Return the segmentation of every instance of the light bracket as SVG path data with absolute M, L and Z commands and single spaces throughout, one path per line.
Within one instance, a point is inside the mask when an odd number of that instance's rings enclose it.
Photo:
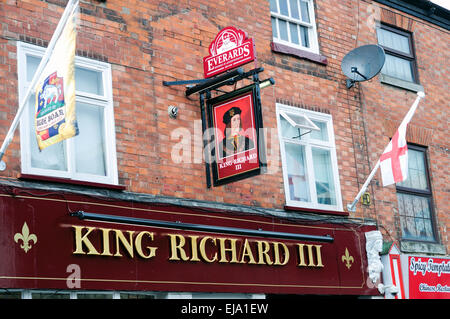
M 77 217 L 81 220 L 92 220 L 97 221 L 148 226 L 195 231 L 214 233 L 230 234 L 234 235 L 276 238 L 283 239 L 307 241 L 329 242 L 330 243 L 334 241 L 334 238 L 329 235 L 322 236 L 318 235 L 312 235 L 304 234 L 267 231 L 259 229 L 250 229 L 230 227 L 207 225 L 165 221 L 112 215 L 92 213 L 80 211 L 69 214 L 74 217 Z

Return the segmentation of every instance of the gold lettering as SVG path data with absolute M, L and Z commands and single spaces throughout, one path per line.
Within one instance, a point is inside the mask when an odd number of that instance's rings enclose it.
M 194 236 L 192 235 L 188 237 L 192 238 L 191 239 L 191 247 L 192 255 L 190 261 L 200 261 L 199 257 L 198 256 L 197 244 L 197 240 L 199 236 Z
M 101 255 L 104 256 L 113 256 L 110 250 L 109 233 L 111 230 L 112 229 L 102 228 L 103 240 L 103 251 Z
M 148 235 L 153 242 L 154 238 L 154 234 L 150 232 L 144 231 L 143 231 L 139 233 L 138 234 L 135 239 L 135 248 L 139 256 L 143 258 L 148 259 L 155 256 L 157 247 L 153 247 L 147 246 L 146 249 L 150 252 L 146 256 L 143 251 L 142 243 L 142 239 L 144 235 Z
M 88 238 L 89 234 L 96 228 L 94 227 L 90 227 L 76 226 L 75 225 L 71 226 L 75 229 L 75 240 L 76 248 L 73 254 L 86 254 L 83 249 L 83 243 L 88 249 L 87 255 L 99 255 L 98 251 L 95 248 L 91 242 Z M 83 227 L 87 229 L 87 231 L 83 236 L 82 233 Z
M 313 267 L 315 266 L 314 262 L 314 258 L 312 249 L 313 245 L 307 244 L 309 245 L 306 245 L 308 249 L 308 256 L 309 262 L 308 266 L 312 266 Z
M 322 245 L 314 245 L 316 249 L 317 262 L 317 266 L 315 267 L 324 267 L 323 263 L 322 262 L 321 249 Z
M 205 246 L 207 241 L 210 240 L 214 243 L 214 246 L 216 246 L 216 239 L 208 236 L 204 237 L 203 237 L 200 242 L 200 254 L 203 259 L 204 260 L 209 263 L 211 263 L 217 260 L 217 252 L 215 252 L 211 260 L 206 253 Z
M 299 256 L 299 262 L 298 267 L 306 266 L 315 267 L 324 267 L 322 260 L 321 251 L 321 246 L 323 245 L 314 245 L 308 244 L 306 245 L 308 254 L 308 264 L 306 264 L 306 261 L 304 252 L 304 248 L 305 244 L 297 244 L 298 248 Z M 314 252 L 313 247 L 315 248 L 317 265 L 316 263 L 315 265 L 314 258 Z
M 299 262 L 298 266 L 300 267 L 301 266 L 306 266 L 305 258 L 304 255 L 304 251 L 303 249 L 305 244 L 297 244 L 298 248 L 299 256 Z
M 282 266 L 289 264 L 290 252 L 288 247 L 284 242 L 254 241 L 248 239 L 226 238 L 220 238 L 208 236 L 189 235 L 189 242 L 185 236 L 180 234 L 168 234 L 170 241 L 170 255 L 169 260 L 174 261 L 208 262 L 252 264 Z M 84 255 L 94 255 L 123 257 L 122 253 L 124 249 L 132 259 L 135 251 L 140 258 L 149 259 L 156 256 L 157 247 L 150 245 L 154 240 L 154 233 L 147 231 L 118 230 L 114 229 L 72 225 L 74 231 L 75 247 L 73 254 Z M 322 256 L 321 245 L 297 243 L 298 255 L 298 267 L 324 267 Z M 111 232 L 115 238 L 115 254 L 112 253 Z M 97 250 L 94 244 L 101 246 L 102 250 Z
M 290 256 L 288 247 L 283 243 L 279 242 L 275 242 L 273 243 L 274 251 L 274 265 L 278 265 L 282 266 L 287 264 Z M 280 255 L 279 246 L 280 244 L 282 248 L 283 246 L 284 254 L 284 259 L 281 263 L 280 259 Z
M 240 263 L 245 263 L 245 257 L 248 257 L 249 259 L 249 264 L 254 264 L 256 263 L 254 258 L 253 255 L 251 248 L 247 239 L 245 239 L 243 247 L 243 251 Z
M 187 261 L 189 259 L 187 256 L 185 251 L 183 247 L 185 244 L 185 240 L 184 236 L 177 234 L 169 234 L 171 246 L 171 256 L 168 260 L 181 260 L 178 256 L 178 252 L 179 252 L 183 261 Z M 178 239 L 178 243 L 177 245 L 177 241 Z
M 263 264 L 272 265 L 273 263 L 269 255 L 270 245 L 268 242 L 264 241 L 257 241 L 258 253 L 258 264 Z M 263 245 L 264 247 L 264 248 L 262 247 Z M 264 260 L 265 258 L 265 262 Z
M 135 257 L 134 256 L 133 243 L 133 237 L 134 231 L 126 231 L 129 235 L 129 240 L 127 240 L 127 239 L 121 230 L 115 230 L 117 229 L 114 230 L 116 237 L 116 253 L 113 255 L 117 257 L 122 257 L 122 255 L 120 252 L 120 247 L 119 242 L 121 242 L 123 246 L 127 251 L 131 258 Z
M 220 246 L 220 253 L 221 257 L 219 261 L 219 262 L 224 263 L 229 263 L 227 262 L 234 263 L 238 263 L 237 257 L 236 244 L 237 239 L 223 238 L 219 238 Z M 226 253 L 228 251 L 230 251 L 232 256 L 230 261 L 227 260 Z M 230 241 L 231 247 L 226 249 L 225 244 L 226 240 Z

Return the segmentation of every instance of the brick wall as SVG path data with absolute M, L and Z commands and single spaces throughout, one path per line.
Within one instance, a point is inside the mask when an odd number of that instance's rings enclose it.
M 448 132 L 449 89 L 448 85 L 449 33 L 442 28 L 371 1 L 344 0 L 340 1 L 315 0 L 315 8 L 320 54 L 328 60 L 325 64 L 271 51 L 272 34 L 268 1 L 237 0 L 233 1 L 128 1 L 108 0 L 105 4 L 90 0 L 81 2 L 81 15 L 76 54 L 111 63 L 112 71 L 119 182 L 134 192 L 280 209 L 284 207 L 285 199 L 274 106 L 277 102 L 331 114 L 333 118 L 341 189 L 344 207 L 354 198 L 415 97 L 415 93 L 380 83 L 378 76 L 347 91 L 340 64 L 346 53 L 358 46 L 377 42 L 375 26 L 381 21 L 413 32 L 420 79 L 427 95 L 408 128 L 408 141 L 427 146 L 437 224 L 442 242 L 449 247 L 446 229 L 450 226 L 448 196 L 449 139 Z M 199 79 L 203 77 L 202 59 L 207 53 L 208 46 L 220 29 L 230 25 L 244 30 L 255 39 L 258 65 L 265 68 L 264 77 L 273 77 L 277 84 L 262 91 L 264 126 L 270 129 L 266 139 L 268 144 L 269 173 L 216 188 L 206 189 L 204 164 L 201 160 L 201 119 L 198 95 L 186 99 L 184 86 L 162 86 L 163 81 Z M 16 92 L 17 77 L 16 44 L 18 40 L 43 45 L 47 44 L 66 3 L 61 0 L 43 1 L 33 0 L 25 1 L 5 0 L 0 5 L 0 74 L 2 79 L 0 83 L 0 137 L 2 141 L 13 118 L 18 100 Z M 359 204 L 351 217 L 376 218 L 387 239 L 397 239 L 399 235 L 395 186 L 381 188 L 378 173 L 368 190 L 372 196 L 372 204 L 368 207 Z M 20 171 L 19 133 L 4 156 L 9 168 L 0 174 L 2 178 L 15 178 Z M 167 112 L 168 105 L 175 105 L 180 109 L 177 119 L 170 119 Z
M 393 9 L 377 5 L 380 8 L 377 13 L 378 21 L 412 32 L 417 61 L 420 84 L 424 87 L 426 98 L 420 102 L 419 106 L 408 127 L 406 138 L 408 142 L 427 147 L 427 152 L 437 229 L 443 243 L 449 248 L 447 234 L 449 205 L 444 199 L 448 194 L 448 176 L 446 172 L 449 162 L 448 116 L 449 106 L 448 100 L 449 96 L 448 76 L 449 66 L 446 61 L 449 55 L 448 46 L 449 32 L 431 24 Z M 414 92 L 384 84 L 376 78 L 368 82 L 361 84 L 360 89 L 363 93 L 363 98 L 362 106 L 367 114 L 365 120 L 368 152 L 372 166 L 376 161 L 378 156 L 384 149 L 416 97 Z M 396 199 L 395 186 L 381 187 L 381 176 L 378 171 L 374 179 L 372 190 L 374 198 L 374 210 L 381 227 L 384 231 L 387 238 L 398 239 L 401 234 L 398 217 L 395 216 L 398 211 Z M 376 33 L 366 24 L 361 24 L 359 39 L 361 44 L 376 43 Z M 361 2 L 361 12 L 370 12 L 369 3 Z

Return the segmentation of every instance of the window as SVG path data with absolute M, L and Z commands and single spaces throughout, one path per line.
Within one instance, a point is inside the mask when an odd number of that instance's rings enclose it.
M 76 57 L 75 61 L 76 97 L 76 107 L 79 135 L 48 147 L 39 152 L 35 135 L 34 122 L 35 96 L 31 93 L 28 106 L 20 120 L 22 174 L 40 175 L 107 184 L 118 184 L 116 157 L 114 117 L 113 110 L 111 70 L 109 64 L 80 57 Z M 22 100 L 44 53 L 45 49 L 40 47 L 18 42 L 18 63 L 19 95 Z
M 10 289 L 0 289 L 0 300 L 3 299 L 21 299 L 22 295 L 22 293 L 20 290 Z
M 113 299 L 113 292 L 77 292 L 76 297 L 77 295 L 77 299 Z
M 413 46 L 411 33 L 403 31 L 383 25 L 377 29 L 378 44 L 382 46 L 385 51 L 386 60 L 381 72 L 383 74 L 398 79 L 409 82 L 418 83 L 417 70 Z
M 34 292 L 31 292 L 31 298 L 34 299 L 70 299 L 70 293 L 68 292 L 64 293 L 64 292 L 53 291 L 41 292 L 43 291 L 36 292 L 32 291 Z
M 39 290 L 17 289 L 0 289 L 0 300 L 3 299 L 149 299 L 164 298 L 167 294 L 148 291 L 89 291 L 67 290 Z
M 273 41 L 279 43 L 304 50 L 310 51 L 314 53 L 319 53 L 314 13 L 313 2 L 312 0 L 270 0 L 271 21 L 272 23 Z
M 432 197 L 427 166 L 426 149 L 418 146 L 408 145 L 408 178 L 403 182 L 396 184 L 398 204 L 398 208 L 400 219 L 400 223 L 402 234 L 402 239 L 406 240 L 421 241 L 435 241 L 433 222 Z
M 277 104 L 277 110 L 278 128 L 280 140 L 286 201 L 286 206 L 341 211 L 342 205 L 335 146 L 332 119 L 330 115 L 284 105 Z M 313 125 L 307 128 L 308 121 L 312 121 Z M 295 118 L 297 125 L 293 125 Z

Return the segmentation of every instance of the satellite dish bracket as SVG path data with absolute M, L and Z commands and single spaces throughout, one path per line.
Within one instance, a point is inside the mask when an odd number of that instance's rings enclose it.
M 368 80 L 368 78 L 364 75 L 359 72 L 357 68 L 358 67 L 351 67 L 351 72 L 359 75 L 366 80 Z M 354 86 L 354 83 L 359 82 L 351 79 L 346 79 L 346 85 L 347 89 L 348 89 Z
M 346 79 L 346 88 L 348 89 L 352 88 L 357 81 L 352 80 L 350 79 Z
M 365 79 L 366 80 L 368 80 L 368 78 L 364 75 L 359 72 L 357 68 L 358 67 L 351 67 L 351 72 L 354 73 L 358 74 L 359 75 Z

